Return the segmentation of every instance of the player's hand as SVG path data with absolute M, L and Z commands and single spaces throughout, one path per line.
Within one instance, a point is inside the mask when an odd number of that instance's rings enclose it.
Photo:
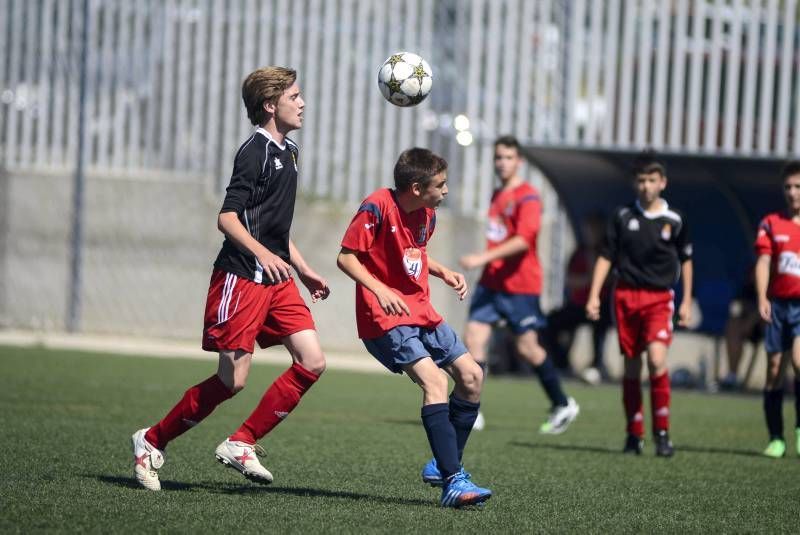
M 272 283 L 287 281 L 291 278 L 291 267 L 284 261 L 281 258 L 269 251 L 267 251 L 257 258 L 263 269 L 266 277 Z
M 410 310 L 408 306 L 401 297 L 389 288 L 384 286 L 376 291 L 374 293 L 381 307 L 386 314 L 391 315 L 411 315 Z
M 461 257 L 459 263 L 463 268 L 468 270 L 476 268 L 482 266 L 484 263 L 482 258 L 480 254 L 469 254 Z
M 459 296 L 459 299 L 463 301 L 468 291 L 467 284 L 464 275 L 458 272 L 447 270 L 442 275 L 443 281 L 457 292 Z
M 691 317 L 691 300 L 683 300 L 678 310 L 678 325 L 685 328 L 688 328 Z
M 768 323 L 771 323 L 771 302 L 767 299 L 759 299 L 758 306 L 759 313 L 762 320 Z
M 587 302 L 585 307 L 586 313 L 587 318 L 592 321 L 598 321 L 600 318 L 600 311 L 601 305 L 599 297 L 590 296 Z
M 312 303 L 322 300 L 325 300 L 330 294 L 330 289 L 326 280 L 311 269 L 307 269 L 304 273 L 298 273 L 300 279 L 309 291 L 311 297 Z

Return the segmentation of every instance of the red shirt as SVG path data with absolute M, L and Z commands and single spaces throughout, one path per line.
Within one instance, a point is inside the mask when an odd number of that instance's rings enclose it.
M 771 256 L 771 270 L 768 294 L 770 298 L 795 299 L 800 298 L 800 226 L 784 213 L 775 212 L 768 215 L 761 221 L 755 243 L 755 251 L 757 256 L 767 255 Z
M 529 245 L 528 250 L 513 256 L 495 260 L 485 266 L 479 284 L 493 290 L 516 294 L 540 294 L 542 283 L 541 269 L 536 251 L 537 237 L 540 226 L 541 204 L 538 191 L 528 183 L 524 182 L 511 190 L 498 189 L 494 192 L 489 210 L 489 219 L 486 233 L 488 249 L 492 249 L 516 235 L 522 236 Z
M 393 189 L 380 189 L 365 199 L 350 224 L 341 243 L 343 247 L 357 252 L 357 258 L 373 276 L 384 283 L 401 296 L 411 311 L 411 315 L 386 315 L 374 294 L 360 284 L 356 284 L 356 317 L 359 337 L 365 339 L 379 337 L 398 325 L 410 325 L 431 328 L 435 327 L 443 320 L 431 305 L 428 281 L 428 262 L 426 246 L 434 230 L 436 218 L 434 209 L 422 208 L 406 214 L 398 204 Z

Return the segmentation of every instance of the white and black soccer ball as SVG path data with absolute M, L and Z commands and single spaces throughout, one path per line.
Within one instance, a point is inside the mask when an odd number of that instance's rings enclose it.
M 430 65 L 417 54 L 406 52 L 397 52 L 389 57 L 382 65 L 378 74 L 378 85 L 383 96 L 392 104 L 403 107 L 407 107 L 416 105 L 423 101 L 431 91 L 433 79 L 433 74 Z

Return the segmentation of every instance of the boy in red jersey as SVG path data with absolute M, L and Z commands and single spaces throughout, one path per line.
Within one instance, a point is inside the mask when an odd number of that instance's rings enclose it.
M 286 134 L 301 127 L 304 104 L 294 70 L 281 67 L 268 67 L 254 71 L 243 81 L 242 96 L 249 117 L 256 130 L 237 152 L 231 179 L 218 219 L 218 228 L 226 237 L 214 266 L 207 298 L 202 348 L 220 353 L 217 373 L 187 390 L 174 408 L 154 426 L 137 431 L 132 438 L 135 478 L 146 489 L 161 490 L 157 471 L 164 462 L 164 449 L 169 442 L 207 417 L 218 405 L 244 389 L 256 340 L 262 348 L 281 343 L 288 349 L 294 362 L 269 388 L 253 412 L 237 431 L 217 447 L 215 454 L 218 461 L 237 470 L 250 480 L 269 484 L 274 477 L 256 458 L 264 453 L 256 443 L 288 415 L 325 369 L 325 360 L 310 312 L 300 295 L 290 272 L 292 266 L 311 295 L 312 302 L 328 297 L 328 283 L 309 267 L 289 237 L 296 196 L 298 147 Z
M 463 256 L 460 263 L 466 270 L 485 266 L 471 302 L 464 338 L 468 349 L 485 371 L 487 366 L 486 347 L 492 332 L 492 325 L 502 319 L 506 320 L 513 334 L 518 357 L 532 365 L 551 404 L 550 416 L 538 429 L 543 434 L 561 434 L 578 415 L 579 407 L 574 399 L 565 395 L 552 359 L 541 346 L 537 332 L 547 323 L 539 305 L 542 277 L 536 247 L 540 223 L 541 204 L 538 191 L 519 175 L 522 158 L 518 141 L 514 137 L 504 136 L 495 141 L 495 171 L 501 182 L 501 187 L 493 192 L 486 235 L 487 247 L 484 251 Z M 476 421 L 476 430 L 483 427 L 483 418 L 481 414 Z
M 800 456 L 800 160 L 786 164 L 781 173 L 787 210 L 769 214 L 760 223 L 755 244 L 757 259 L 755 270 L 756 291 L 760 316 L 767 324 L 765 335 L 765 348 L 768 356 L 766 381 L 763 404 L 770 441 L 763 455 L 775 458 L 785 456 L 786 444 L 783 434 L 782 406 L 783 402 L 783 373 L 787 359 L 791 358 L 795 373 L 796 447 Z
M 358 334 L 369 352 L 392 372 L 407 374 L 423 391 L 422 419 L 434 458 L 423 469 L 423 480 L 435 486 L 442 485 L 441 506 L 452 507 L 482 503 L 491 497 L 491 491 L 474 485 L 461 465 L 463 451 L 478 412 L 483 374 L 453 330 L 434 309 L 430 301 L 428 275 L 439 277 L 463 299 L 468 289 L 464 276 L 447 268 L 428 256 L 426 247 L 435 229 L 435 210 L 447 194 L 446 161 L 427 149 L 413 148 L 400 154 L 394 169 L 395 189 L 381 189 L 368 196 L 362 203 L 345 234 L 337 261 L 338 266 L 356 282 L 356 314 Z M 448 381 L 443 369 L 456 381 L 448 400 Z
M 637 160 L 634 167 L 637 202 L 616 210 L 609 223 L 605 245 L 595 264 L 586 311 L 589 319 L 596 321 L 600 314 L 600 291 L 613 265 L 618 278 L 613 300 L 620 346 L 625 359 L 623 386 L 623 400 L 627 423 L 627 436 L 623 453 L 642 454 L 644 432 L 641 385 L 642 353 L 646 352 L 650 380 L 651 406 L 656 455 L 670 458 L 674 452 L 669 436 L 670 383 L 666 361 L 668 348 L 672 339 L 674 303 L 672 288 L 680 274 L 683 284 L 683 296 L 679 311 L 679 325 L 686 326 L 689 320 L 692 289 L 692 250 L 686 220 L 678 211 L 670 207 L 661 195 L 667 184 L 665 168 L 651 153 L 643 153 Z

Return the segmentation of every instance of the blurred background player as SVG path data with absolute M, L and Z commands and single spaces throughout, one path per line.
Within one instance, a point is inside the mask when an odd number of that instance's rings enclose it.
M 756 350 L 763 337 L 762 319 L 759 312 L 754 280 L 753 276 L 754 268 L 747 269 L 750 274 L 737 295 L 731 302 L 729 306 L 729 312 L 724 331 L 728 369 L 727 373 L 719 382 L 720 391 L 734 391 L 745 387 L 753 364 L 749 365 L 744 378 L 740 380 L 739 371 L 745 346 L 749 341 Z
M 666 170 L 653 153 L 642 153 L 634 164 L 634 184 L 638 197 L 634 203 L 616 210 L 609 222 L 605 244 L 595 265 L 586 310 L 588 318 L 599 320 L 601 303 L 600 292 L 611 268 L 615 269 L 617 281 L 613 299 L 620 348 L 625 358 L 623 384 L 623 401 L 627 422 L 627 436 L 623 452 L 642 454 L 644 432 L 641 383 L 642 365 L 641 353 L 646 352 L 650 381 L 651 405 L 656 455 L 670 458 L 674 452 L 669 436 L 670 382 L 666 360 L 668 348 L 672 340 L 674 304 L 673 286 L 679 273 L 683 284 L 682 301 L 678 311 L 679 325 L 686 326 L 689 320 L 692 291 L 692 250 L 686 219 L 660 196 L 667 185 Z
M 795 374 L 795 402 L 796 418 L 795 431 L 797 452 L 800 456 L 800 260 L 800 248 L 800 160 L 787 163 L 781 173 L 787 210 L 769 214 L 760 223 L 755 244 L 756 259 L 755 278 L 758 307 L 761 317 L 767 324 L 765 335 L 765 347 L 767 354 L 767 373 L 763 404 L 770 441 L 763 455 L 775 458 L 785 456 L 786 444 L 783 433 L 783 377 L 786 361 L 791 359 Z
M 356 318 L 359 336 L 370 353 L 393 373 L 406 373 L 423 391 L 421 417 L 434 458 L 422 469 L 423 482 L 442 487 L 441 506 L 452 507 L 482 503 L 491 497 L 491 491 L 474 485 L 461 465 L 461 458 L 478 412 L 483 376 L 482 371 L 452 329 L 435 310 L 430 301 L 428 278 L 429 272 L 451 286 L 463 301 L 467 291 L 467 285 L 463 275 L 446 268 L 427 255 L 426 247 L 435 229 L 435 210 L 448 193 L 445 160 L 426 149 L 415 148 L 402 152 L 394 168 L 395 189 L 381 189 L 368 196 L 362 203 L 345 234 L 337 262 L 340 268 L 356 282 Z M 448 399 L 448 380 L 442 369 L 454 378 L 455 386 Z
M 592 360 L 590 365 L 580 372 L 580 378 L 589 384 L 595 385 L 608 378 L 604 362 L 604 348 L 607 332 L 611 324 L 611 315 L 608 306 L 608 284 L 604 285 L 601 295 L 601 312 L 599 321 L 592 322 L 587 319 L 585 308 L 591 284 L 592 270 L 604 238 L 606 218 L 599 213 L 590 215 L 583 221 L 579 243 L 568 260 L 565 282 L 564 305 L 548 313 L 546 326 L 541 332 L 542 344 L 552 357 L 557 368 L 570 374 L 574 373 L 569 360 L 569 356 L 575 337 L 576 329 L 584 323 L 590 323 L 592 332 Z
M 537 333 L 546 323 L 539 305 L 542 283 L 541 267 L 537 255 L 537 237 L 540 226 L 541 205 L 538 191 L 519 175 L 522 158 L 518 141 L 512 135 L 497 138 L 494 145 L 494 167 L 502 186 L 494 191 L 488 213 L 487 248 L 483 251 L 462 256 L 460 263 L 465 269 L 484 268 L 472 299 L 464 337 L 468 350 L 486 372 L 487 366 L 486 347 L 492 333 L 492 325 L 502 319 L 506 320 L 514 338 L 514 346 L 517 356 L 533 367 L 551 404 L 549 417 L 539 428 L 540 433 L 561 434 L 578 415 L 579 407 L 574 399 L 565 395 L 553 361 L 539 343 Z M 483 429 L 484 419 L 481 414 L 476 421 L 476 428 Z
M 296 195 L 298 147 L 286 135 L 301 126 L 304 106 L 294 70 L 281 67 L 268 67 L 254 71 L 243 81 L 242 96 L 250 121 L 258 129 L 242 145 L 235 156 L 233 172 L 218 219 L 218 228 L 226 237 L 215 262 L 207 298 L 202 348 L 220 353 L 217 373 L 186 391 L 183 397 L 163 419 L 151 427 L 139 430 L 132 437 L 135 477 L 142 486 L 151 490 L 160 490 L 158 471 L 164 461 L 164 450 L 168 443 L 207 417 L 218 405 L 243 389 L 248 375 L 256 340 L 262 348 L 281 343 L 288 349 L 294 362 L 269 388 L 253 412 L 237 431 L 217 447 L 215 454 L 218 461 L 237 470 L 250 480 L 261 483 L 271 483 L 274 477 L 256 458 L 264 451 L 255 443 L 281 422 L 295 407 L 325 369 L 325 360 L 310 312 L 300 295 L 291 275 L 292 266 L 311 294 L 312 302 L 327 298 L 330 292 L 326 281 L 309 267 L 289 237 Z

